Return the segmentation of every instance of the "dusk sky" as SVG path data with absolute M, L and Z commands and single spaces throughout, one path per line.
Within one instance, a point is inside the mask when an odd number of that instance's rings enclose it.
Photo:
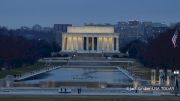
M 137 20 L 144 21 L 148 21 L 168 23 L 172 23 L 180 21 L 180 0 L 0 0 L 0 25 L 2 26 L 6 26 L 10 28 L 16 28 L 22 26 L 28 26 L 30 27 L 35 24 L 39 24 L 43 26 L 53 26 L 53 24 L 58 23 L 70 23 L 74 25 L 82 25 L 85 23 L 91 23 L 89 22 L 98 23 L 111 23 L 113 24 L 119 21 Z

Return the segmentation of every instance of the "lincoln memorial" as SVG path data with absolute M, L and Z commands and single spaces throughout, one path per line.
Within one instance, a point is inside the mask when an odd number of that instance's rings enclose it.
M 95 53 L 108 52 L 112 53 L 120 51 L 119 50 L 119 34 L 114 32 L 114 27 L 94 26 L 83 26 L 79 27 L 75 26 L 69 26 L 66 33 L 62 33 L 62 52 L 71 52 L 88 53 Z

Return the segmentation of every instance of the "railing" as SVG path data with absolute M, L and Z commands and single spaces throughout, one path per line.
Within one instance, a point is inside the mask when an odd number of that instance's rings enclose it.
M 30 72 L 20 75 L 15 76 L 15 80 L 18 81 L 26 79 L 31 77 L 34 76 L 47 72 L 60 68 L 60 66 L 53 66 L 55 67 L 50 67 L 39 70 L 34 71 Z
M 131 74 L 131 72 L 130 74 L 127 70 L 120 68 L 122 67 L 118 67 L 116 68 L 127 76 L 132 80 L 134 80 L 134 78 Z
M 43 58 L 38 60 L 38 62 L 47 62 L 60 61 L 66 61 L 71 59 L 71 57 L 55 57 L 53 58 Z

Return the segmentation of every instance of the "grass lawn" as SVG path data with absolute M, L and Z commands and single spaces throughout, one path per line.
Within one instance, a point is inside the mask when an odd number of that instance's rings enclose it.
M 10 96 L 12 97 L 8 96 L 3 96 L 5 97 L 0 97 L 0 101 L 180 101 L 180 97 L 170 96 Z
M 151 73 L 151 69 L 147 67 L 143 66 L 144 65 L 137 61 L 133 64 L 132 68 L 131 68 L 134 74 L 144 79 L 149 80 L 150 80 Z
M 128 63 L 130 64 L 126 63 L 113 63 L 113 65 L 120 65 L 118 66 L 123 67 L 128 70 L 134 72 L 132 73 L 146 80 L 150 80 L 151 73 L 151 69 L 147 67 L 146 67 L 137 60 L 136 59 L 128 58 L 117 58 L 112 60 L 126 61 L 136 61 L 133 63 Z

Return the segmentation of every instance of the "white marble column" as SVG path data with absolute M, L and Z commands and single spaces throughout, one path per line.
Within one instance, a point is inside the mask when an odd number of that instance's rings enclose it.
M 109 41 L 109 37 L 107 37 L 107 44 L 106 42 L 107 47 L 107 51 L 110 51 L 109 43 L 110 45 Z
M 67 44 L 68 48 L 68 51 L 70 51 L 72 47 L 71 42 L 71 37 L 69 35 L 68 40 L 68 46 Z
M 66 36 L 67 38 L 66 50 L 68 51 L 69 49 L 69 45 L 68 47 L 69 43 L 68 40 L 68 36 Z
M 84 51 L 84 37 L 81 37 L 81 51 Z
M 68 35 L 67 38 L 67 43 L 66 50 L 68 51 L 69 50 L 68 41 Z
M 116 51 L 120 50 L 119 49 L 119 40 L 117 36 L 116 38 Z
M 63 36 L 62 37 L 62 51 L 66 50 L 65 49 L 65 38 L 67 37 Z
M 97 37 L 97 51 L 99 51 L 99 37 Z
M 79 49 L 78 40 L 78 35 L 76 38 L 76 51 L 80 50 Z
M 71 38 L 71 51 L 75 50 L 74 49 L 73 40 L 73 35 Z
M 112 52 L 114 52 L 114 37 L 112 37 L 112 44 L 111 42 L 112 46 Z
M 64 46 L 65 44 L 64 49 L 66 52 L 68 49 L 68 38 L 67 35 L 64 42 L 65 42 Z
M 111 51 L 111 48 L 110 43 L 111 45 L 110 41 L 110 37 L 108 37 L 107 40 L 107 47 L 108 51 Z
M 94 51 L 94 37 L 92 37 L 92 51 Z
M 104 42 L 104 37 L 102 37 L 102 47 L 103 53 L 105 51 Z

